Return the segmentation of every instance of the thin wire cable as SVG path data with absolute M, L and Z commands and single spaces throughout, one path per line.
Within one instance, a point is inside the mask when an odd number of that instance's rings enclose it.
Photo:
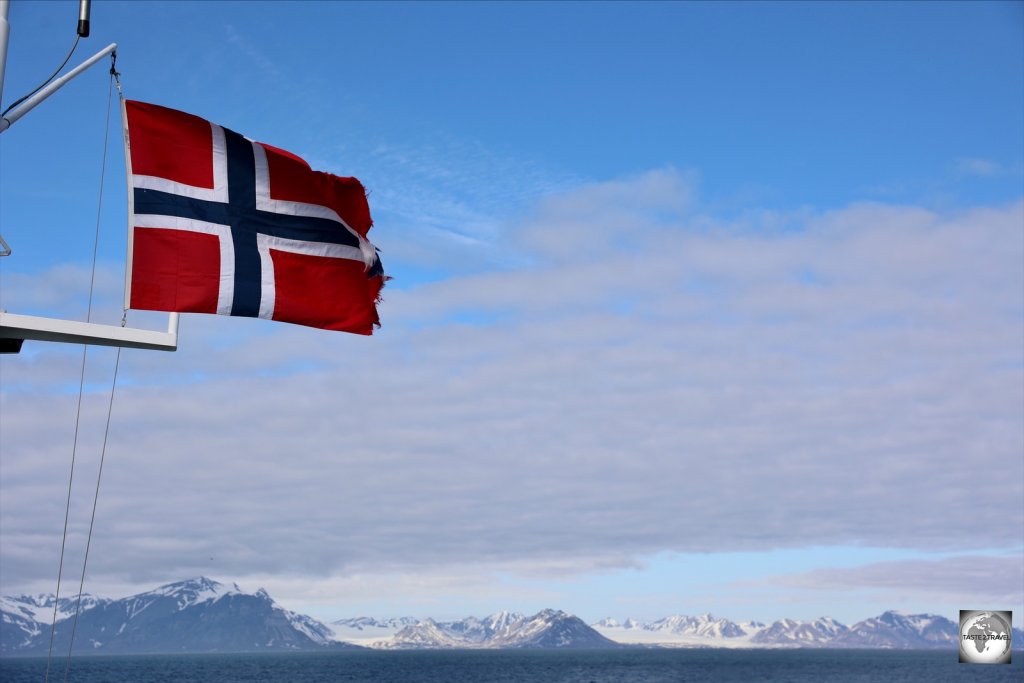
M 76 417 L 69 480 L 63 531 L 56 590 L 47 658 L 47 663 L 44 681 L 48 681 L 51 664 L 52 653 L 55 631 L 55 625 L 59 602 L 63 563 L 65 552 L 68 522 L 73 484 L 78 439 L 86 360 L 87 345 L 83 345 L 78 403 L 76 411 Z
M 80 35 L 77 35 L 71 49 L 59 67 L 42 83 L 32 91 L 19 99 L 4 109 L 0 117 L 5 116 L 9 111 L 35 94 L 49 83 L 67 64 L 75 50 L 81 37 Z
M 76 418 L 69 480 L 57 584 L 48 650 L 46 672 L 43 680 L 48 683 L 51 666 L 52 652 L 55 633 L 55 625 L 58 608 L 63 565 L 72 492 L 79 431 L 88 345 L 83 345 L 79 391 L 76 412 Z M 87 309 L 87 322 L 91 322 L 91 317 L 98 250 L 99 233 L 109 132 L 109 125 L 113 84 L 113 75 L 108 81 L 108 104 L 104 132 L 104 140 L 97 214 L 92 261 L 92 266 Z M 74 623 L 76 627 L 82 589 L 80 584 L 78 599 L 76 605 Z M 88 552 L 88 545 L 91 540 L 92 524 L 90 524 L 86 550 L 86 560 Z M 74 638 L 72 634 L 69 656 L 68 667 L 70 666 L 70 651 Z M 101 454 L 100 474 L 102 472 L 103 455 Z M 105 434 L 103 448 L 105 454 L 106 440 Z M 120 349 L 118 349 L 117 362 L 119 362 Z M 96 486 L 98 496 L 99 479 Z M 110 416 L 108 408 L 108 429 Z M 83 563 L 83 583 L 85 570 Z M 117 368 L 115 363 L 115 382 Z M 114 395 L 111 391 L 111 402 Z M 65 681 L 68 674 L 65 670 Z M 95 514 L 95 500 L 93 512 Z
M 101 451 L 101 457 L 98 471 L 87 540 L 78 595 L 75 610 L 63 682 L 67 683 L 71 664 L 72 650 L 77 630 L 77 623 L 80 609 L 86 571 L 95 519 L 109 433 L 121 351 L 121 346 L 117 350 L 108 406 L 108 411 Z

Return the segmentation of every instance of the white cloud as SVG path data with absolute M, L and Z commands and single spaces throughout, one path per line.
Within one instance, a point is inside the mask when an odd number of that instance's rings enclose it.
M 1003 170 L 1000 164 L 994 161 L 980 158 L 963 158 L 956 161 L 956 167 L 959 174 L 966 175 L 971 175 L 989 177 L 999 175 Z
M 265 78 L 275 81 L 280 80 L 282 73 L 276 62 L 256 47 L 248 37 L 244 36 L 233 25 L 229 24 L 224 27 L 227 41 L 236 48 L 256 67 L 261 71 Z
M 370 339 L 265 323 L 196 316 L 185 319 L 178 354 L 125 354 L 89 574 L 98 580 L 151 582 L 193 574 L 330 577 L 513 566 L 519 571 L 566 561 L 582 572 L 663 551 L 710 552 L 837 544 L 963 551 L 1015 545 L 1021 536 L 1024 364 L 1022 204 L 943 215 L 908 207 L 862 204 L 831 212 L 719 220 L 698 211 L 685 176 L 666 170 L 546 199 L 527 222 L 501 238 L 509 248 L 534 257 L 531 265 L 388 292 L 381 333 Z M 70 360 L 37 377 L 42 356 L 2 358 L 3 576 L 12 585 L 52 573 L 59 536 L 73 395 L 53 392 L 78 378 Z M 102 418 L 103 396 L 97 391 L 84 419 L 92 425 Z M 978 525 L 976 519 L 997 516 L 1001 523 Z
M 834 592 L 847 591 L 868 591 L 881 595 L 900 596 L 898 600 L 907 600 L 909 596 L 923 596 L 937 603 L 958 603 L 962 606 L 980 604 L 1017 608 L 1024 605 L 1024 560 L 1017 554 L 1004 556 L 992 555 L 962 555 L 931 560 L 927 559 L 880 562 L 850 568 L 820 568 L 805 573 L 785 575 L 768 579 L 765 583 L 791 589 Z
M 553 260 L 573 264 L 584 264 L 596 259 L 614 259 L 631 256 L 647 247 L 645 243 L 657 237 L 660 231 L 680 221 L 691 208 L 695 178 L 693 174 L 683 175 L 673 169 L 664 169 L 649 172 L 633 179 L 592 184 L 569 193 L 551 196 L 540 202 L 536 211 L 516 236 L 534 258 L 541 261 Z

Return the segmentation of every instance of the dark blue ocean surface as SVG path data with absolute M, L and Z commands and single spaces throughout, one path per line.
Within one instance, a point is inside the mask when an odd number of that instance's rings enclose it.
M 926 681 L 936 683 L 947 681 L 1024 681 L 1024 655 L 1010 665 L 980 665 L 958 664 L 956 651 L 773 650 L 699 650 L 539 651 L 347 652 L 343 653 L 149 656 L 102 656 L 73 658 L 68 679 L 77 683 L 282 683 L 645 683 L 770 681 L 849 682 Z M 4 683 L 42 682 L 47 662 L 39 658 L 0 658 L 0 680 Z M 63 681 L 66 660 L 53 660 L 50 681 Z

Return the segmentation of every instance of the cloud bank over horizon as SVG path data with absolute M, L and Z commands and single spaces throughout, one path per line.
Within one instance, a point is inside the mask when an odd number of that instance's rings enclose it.
M 185 316 L 178 353 L 124 353 L 88 576 L 97 585 L 145 586 L 191 575 L 276 577 L 300 599 L 303 584 L 346 593 L 389 575 L 395 584 L 474 587 L 451 578 L 483 571 L 481 593 L 499 573 L 582 575 L 638 566 L 655 553 L 726 553 L 827 546 L 862 546 L 971 556 L 1020 547 L 1024 394 L 1024 202 L 946 212 L 865 202 L 830 211 L 756 212 L 721 219 L 701 207 L 692 175 L 667 168 L 547 196 L 495 238 L 517 266 L 385 290 L 381 331 L 369 339 L 254 321 Z M 77 384 L 78 351 L 27 344 L 22 356 L 3 358 L 3 571 L 5 590 L 48 590 L 59 544 Z M 113 355 L 92 349 L 70 550 L 84 545 Z M 879 574 L 867 568 L 825 569 L 781 581 L 811 589 L 877 585 Z M 47 305 L 79 275 L 57 266 L 21 300 Z M 919 582 L 921 567 L 899 566 L 893 576 Z M 1011 560 L 1003 559 L 999 582 L 1020 575 Z M 106 297 L 116 302 L 116 276 L 100 282 Z

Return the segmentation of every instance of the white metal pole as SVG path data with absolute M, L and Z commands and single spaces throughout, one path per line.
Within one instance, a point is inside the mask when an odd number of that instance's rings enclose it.
M 124 299 L 123 308 L 128 311 L 131 307 L 130 302 L 131 280 L 133 265 L 133 247 L 134 227 L 132 223 L 134 216 L 134 189 L 132 179 L 132 171 L 130 141 L 127 119 L 126 104 L 119 87 L 119 97 L 122 126 L 122 135 L 127 187 L 126 197 L 127 197 L 126 245 Z
M 0 133 L 4 132 L 16 121 L 55 92 L 105 56 L 109 55 L 116 50 L 118 44 L 112 43 L 63 76 L 54 81 L 11 111 L 0 122 Z
M 9 0 L 0 0 L 0 104 L 2 101 L 3 85 L 7 58 L 10 28 L 8 19 L 9 15 Z

